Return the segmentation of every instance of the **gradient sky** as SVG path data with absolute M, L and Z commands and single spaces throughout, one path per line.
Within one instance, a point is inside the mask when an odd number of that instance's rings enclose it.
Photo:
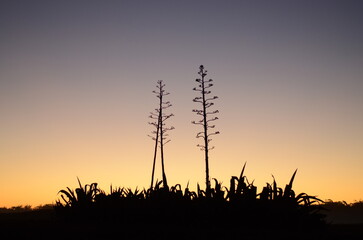
M 204 155 L 195 145 L 201 143 L 194 137 L 201 129 L 190 122 L 199 119 L 191 110 L 199 106 L 191 101 L 197 94 L 192 91 L 200 64 L 204 65 L 216 85 L 210 90 L 219 97 L 214 107 L 220 111 L 216 125 L 221 134 L 214 137 L 212 142 L 216 147 L 210 154 L 210 175 L 228 185 L 230 176 L 239 174 L 243 164 L 247 161 L 246 175 L 250 181 L 254 180 L 259 192 L 266 182 L 272 182 L 272 173 L 281 187 L 285 187 L 296 167 L 298 171 L 294 185 L 295 191 L 316 195 L 322 199 L 344 200 L 350 202 L 363 199 L 363 1 L 320 1 L 316 0 L 296 1 L 59 1 L 18 1 L 2 0 L 0 6 L 0 206 L 52 204 L 58 197 L 57 192 L 67 186 L 73 188 L 77 186 L 77 176 L 85 183 L 98 182 L 100 187 L 108 191 L 110 185 L 141 188 L 149 186 L 154 144 L 148 136 L 153 129 L 148 123 L 148 115 L 157 105 L 157 99 L 152 93 L 159 79 L 164 80 L 172 106 L 169 111 L 176 115 L 168 122 L 176 128 L 170 132 L 171 141 L 165 148 L 166 168 L 169 184 L 181 183 L 184 188 L 189 180 L 193 189 L 198 182 L 204 186 Z M 160 163 L 155 176 L 160 180 Z

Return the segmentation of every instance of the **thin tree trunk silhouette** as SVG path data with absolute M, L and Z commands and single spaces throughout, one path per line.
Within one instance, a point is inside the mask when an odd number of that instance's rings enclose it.
M 163 186 L 168 189 L 167 179 L 165 171 L 164 150 L 164 145 L 170 141 L 170 140 L 165 141 L 167 136 L 166 132 L 170 130 L 174 129 L 174 126 L 169 128 L 165 127 L 165 121 L 175 115 L 171 114 L 165 114 L 163 110 L 168 108 L 172 106 L 169 101 L 164 102 L 163 99 L 164 96 L 170 94 L 164 90 L 165 85 L 162 80 L 159 80 L 157 85 L 158 91 L 153 91 L 159 99 L 159 105 L 155 112 L 151 112 L 150 118 L 158 121 L 150 122 L 148 123 L 156 127 L 156 131 L 151 132 L 156 135 L 154 137 L 150 136 L 155 142 L 154 155 L 152 173 L 151 184 L 151 188 L 153 188 L 154 177 L 156 160 L 157 156 L 157 150 L 158 144 L 160 144 L 161 162 L 162 168 L 162 172 Z
M 204 135 L 205 157 L 206 175 L 206 186 L 207 194 L 210 190 L 210 186 L 209 169 L 208 145 L 208 133 L 207 122 L 206 105 L 205 90 L 204 79 L 205 75 L 206 74 L 202 74 L 202 81 L 201 82 L 202 88 L 202 92 L 203 110 L 203 121 Z M 203 69 L 201 69 L 201 72 L 203 73 Z
M 192 111 L 197 113 L 195 114 L 202 116 L 202 120 L 197 121 L 192 121 L 193 124 L 199 125 L 203 125 L 203 131 L 198 133 L 196 137 L 204 139 L 204 145 L 196 145 L 206 152 L 205 153 L 206 179 L 206 192 L 207 196 L 210 196 L 211 189 L 210 185 L 209 168 L 209 151 L 215 147 L 209 147 L 209 143 L 211 140 L 209 136 L 219 134 L 219 131 L 208 133 L 208 130 L 215 127 L 215 125 L 210 125 L 209 123 L 218 119 L 217 117 L 212 118 L 208 120 L 208 115 L 212 115 L 220 112 L 217 110 L 209 112 L 206 110 L 215 104 L 209 101 L 219 98 L 215 96 L 211 98 L 207 98 L 206 94 L 207 95 L 212 92 L 205 90 L 213 86 L 212 79 L 206 80 L 205 79 L 206 74 L 207 76 L 207 72 L 202 64 L 199 69 L 201 70 L 197 73 L 201 76 L 201 79 L 195 79 L 200 85 L 196 88 L 192 89 L 201 93 L 202 97 L 195 97 L 192 101 L 202 104 L 202 110 L 195 109 Z
M 155 170 L 156 159 L 157 155 L 158 141 L 160 125 L 159 124 L 160 120 L 158 120 L 158 124 L 157 127 L 155 140 L 154 155 L 153 160 L 152 173 L 150 189 L 153 189 L 154 178 Z
M 159 104 L 159 129 L 161 130 L 160 133 L 160 149 L 161 157 L 162 173 L 162 177 L 164 186 L 168 187 L 167 180 L 165 171 L 164 158 L 164 141 L 163 120 L 163 96 L 164 96 L 163 92 L 162 88 L 163 90 L 162 82 L 159 82 L 160 90 L 161 93 L 159 99 L 160 99 Z

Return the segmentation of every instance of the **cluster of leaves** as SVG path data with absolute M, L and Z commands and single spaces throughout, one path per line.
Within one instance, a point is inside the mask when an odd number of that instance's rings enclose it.
M 239 177 L 232 176 L 229 188 L 222 185 L 218 180 L 214 179 L 214 186 L 207 191 L 200 188 L 199 183 L 196 191 L 191 191 L 188 186 L 183 190 L 180 184 L 170 187 L 164 187 L 162 181 L 158 181 L 153 188 L 145 189 L 115 188 L 111 186 L 109 194 L 98 188 L 96 183 L 83 186 L 79 181 L 79 187 L 74 191 L 69 188 L 60 191 L 61 198 L 56 203 L 55 209 L 58 216 L 73 220 L 85 219 L 93 221 L 119 222 L 123 224 L 126 220 L 129 224 L 137 224 L 141 226 L 151 224 L 191 226 L 206 227 L 213 223 L 224 229 L 233 228 L 235 232 L 243 226 L 247 229 L 253 229 L 257 226 L 267 228 L 275 226 L 282 226 L 291 228 L 304 228 L 311 226 L 320 226 L 324 224 L 324 216 L 320 212 L 320 205 L 322 201 L 315 197 L 303 193 L 296 195 L 292 189 L 292 185 L 296 172 L 292 176 L 290 183 L 286 185 L 285 189 L 279 188 L 274 180 L 272 184 L 268 184 L 257 194 L 257 187 L 248 182 L 247 177 L 243 175 L 244 167 Z

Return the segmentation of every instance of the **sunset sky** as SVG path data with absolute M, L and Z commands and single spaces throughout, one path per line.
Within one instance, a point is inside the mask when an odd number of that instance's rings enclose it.
M 363 199 L 363 2 L 350 0 L 262 1 L 222 0 L 146 1 L 25 1 L 2 0 L 0 7 L 0 207 L 54 203 L 59 196 L 56 192 L 66 187 L 77 188 L 77 176 L 84 183 L 97 182 L 101 188 L 109 192 L 109 186 L 148 188 L 150 183 L 154 144 L 148 136 L 153 129 L 148 123 L 148 114 L 157 107 L 158 100 L 152 92 L 158 80 L 164 80 L 166 90 L 171 93 L 166 98 L 174 105 L 167 111 L 176 115 L 167 122 L 176 129 L 170 132 L 171 142 L 165 146 L 166 174 L 170 185 L 180 183 L 184 188 L 189 180 L 190 188 L 196 188 L 197 182 L 204 186 L 205 169 L 203 152 L 195 146 L 201 142 L 194 136 L 203 129 L 190 123 L 198 118 L 192 109 L 200 107 L 191 100 L 198 95 L 194 90 L 199 65 L 203 64 L 214 81 L 212 94 L 218 96 L 214 108 L 220 111 L 215 129 L 222 133 L 214 137 L 211 143 L 216 147 L 210 154 L 210 175 L 228 186 L 231 175 L 239 175 L 243 164 L 247 162 L 245 174 L 260 190 L 266 182 L 272 183 L 272 173 L 281 187 L 285 186 L 295 169 L 298 169 L 293 189 L 298 193 L 303 192 L 325 199 L 352 201 Z M 160 165 L 158 161 L 156 177 L 161 180 Z

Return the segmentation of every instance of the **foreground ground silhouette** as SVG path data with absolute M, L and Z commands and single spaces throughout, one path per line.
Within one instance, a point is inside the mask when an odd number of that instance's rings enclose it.
M 216 214 L 209 213 L 206 217 L 200 216 L 202 210 L 189 216 L 190 212 L 184 212 L 188 219 L 175 219 L 175 216 L 180 216 L 180 212 L 173 217 L 162 220 L 166 217 L 170 217 L 176 209 L 167 213 L 160 215 L 151 221 L 147 218 L 141 219 L 143 214 L 138 213 L 134 214 L 132 218 L 126 219 L 125 214 L 117 219 L 97 219 L 89 215 L 71 219 L 61 219 L 53 208 L 48 209 L 30 210 L 22 212 L 9 212 L 0 214 L 0 221 L 1 239 L 214 239 L 218 238 L 223 239 L 362 239 L 363 233 L 363 224 L 333 224 L 325 223 L 320 228 L 296 227 L 290 228 L 282 223 L 278 223 L 272 222 L 266 226 L 264 223 L 253 222 L 246 218 L 245 214 L 233 219 L 220 219 L 216 218 Z M 114 212 L 116 216 L 118 212 Z
M 363 233 L 363 224 L 330 224 L 326 217 L 327 211 L 324 206 L 331 206 L 335 204 L 322 204 L 321 200 L 303 193 L 297 194 L 292 190 L 292 186 L 296 171 L 284 189 L 278 187 L 276 182 L 267 185 L 257 194 L 257 188 L 243 175 L 244 167 L 239 177 L 232 177 L 229 188 L 223 186 L 215 179 L 214 186 L 208 191 L 201 190 L 198 184 L 197 192 L 191 191 L 186 187 L 183 191 L 179 183 L 171 188 L 163 186 L 162 182 L 157 182 L 154 187 L 146 190 L 133 190 L 125 188 L 111 188 L 109 194 L 98 188 L 96 183 L 84 185 L 79 181 L 79 187 L 74 190 L 69 188 L 60 191 L 60 198 L 55 205 L 48 208 L 18 212 L 7 212 L 0 214 L 0 224 L 2 239 L 176 239 L 327 239 L 362 239 Z

